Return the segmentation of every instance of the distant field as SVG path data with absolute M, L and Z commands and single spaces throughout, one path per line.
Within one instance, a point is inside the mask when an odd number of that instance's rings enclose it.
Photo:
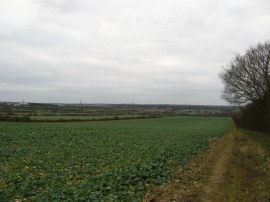
M 160 184 L 167 180 L 175 165 L 183 165 L 196 154 L 205 149 L 212 138 L 218 137 L 229 131 L 231 126 L 231 118 L 191 117 L 176 117 L 170 118 L 101 122 L 67 123 L 0 123 L 0 136 L 1 140 L 0 155 L 0 201 L 13 201 L 17 199 L 30 199 L 36 201 L 64 201 L 68 199 L 72 201 L 83 201 L 87 199 L 91 201 L 139 201 L 147 189 L 146 184 Z
M 176 114 L 180 114 L 181 116 L 181 114 L 192 115 L 206 115 L 221 114 L 222 112 L 221 110 L 213 109 L 182 109 L 175 111 Z
M 100 119 L 104 119 L 106 118 L 111 119 L 116 117 L 123 118 L 132 117 L 136 117 L 140 115 L 111 115 L 95 116 L 65 116 L 59 115 L 61 116 L 30 116 L 31 120 L 62 120 L 60 119 L 65 120 L 78 119 L 83 120 Z

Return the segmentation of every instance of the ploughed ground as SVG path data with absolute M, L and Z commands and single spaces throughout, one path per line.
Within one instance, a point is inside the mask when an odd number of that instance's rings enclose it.
M 150 192 L 145 195 L 143 199 L 144 202 L 167 201 L 244 201 L 270 201 L 270 136 L 260 134 L 239 129 L 234 127 L 231 132 L 218 139 L 212 140 L 210 148 L 206 151 L 200 154 L 192 160 L 184 167 L 177 167 L 170 181 L 162 186 L 153 186 L 149 185 Z

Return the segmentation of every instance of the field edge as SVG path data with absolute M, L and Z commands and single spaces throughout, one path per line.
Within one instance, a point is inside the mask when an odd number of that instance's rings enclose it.
M 208 150 L 200 154 L 185 166 L 176 168 L 173 177 L 171 181 L 161 186 L 154 186 L 150 187 L 150 191 L 146 194 L 142 200 L 143 202 L 166 201 L 270 201 L 270 175 L 269 171 L 270 165 L 270 137 L 265 135 L 236 128 L 233 128 L 231 132 L 212 142 Z

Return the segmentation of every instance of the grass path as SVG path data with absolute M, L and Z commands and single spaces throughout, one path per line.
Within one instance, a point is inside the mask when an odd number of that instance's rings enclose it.
M 221 145 L 222 149 L 222 150 L 217 159 L 213 168 L 212 174 L 210 175 L 209 180 L 205 186 L 204 184 L 204 188 L 203 193 L 201 197 L 201 201 L 214 201 L 218 200 L 219 195 L 218 197 L 217 191 L 218 193 L 219 186 L 224 180 L 225 176 L 224 176 L 227 171 L 228 167 L 228 164 L 232 156 L 233 149 L 235 146 L 234 134 L 236 130 L 233 127 L 233 130 L 227 135 L 223 141 L 224 142 L 224 146 L 221 144 L 217 145 L 220 147 Z

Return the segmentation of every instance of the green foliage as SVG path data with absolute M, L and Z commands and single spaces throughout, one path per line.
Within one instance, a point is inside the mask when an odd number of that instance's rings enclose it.
M 175 165 L 183 165 L 196 154 L 200 152 L 207 147 L 210 139 L 223 135 L 230 129 L 231 122 L 230 118 L 182 117 L 170 118 L 135 120 L 111 122 L 69 123 L 0 123 L 0 136 L 1 140 L 0 155 L 0 201 L 10 201 L 16 199 L 26 199 L 36 201 L 139 201 L 147 189 L 147 184 L 161 184 L 167 180 Z

